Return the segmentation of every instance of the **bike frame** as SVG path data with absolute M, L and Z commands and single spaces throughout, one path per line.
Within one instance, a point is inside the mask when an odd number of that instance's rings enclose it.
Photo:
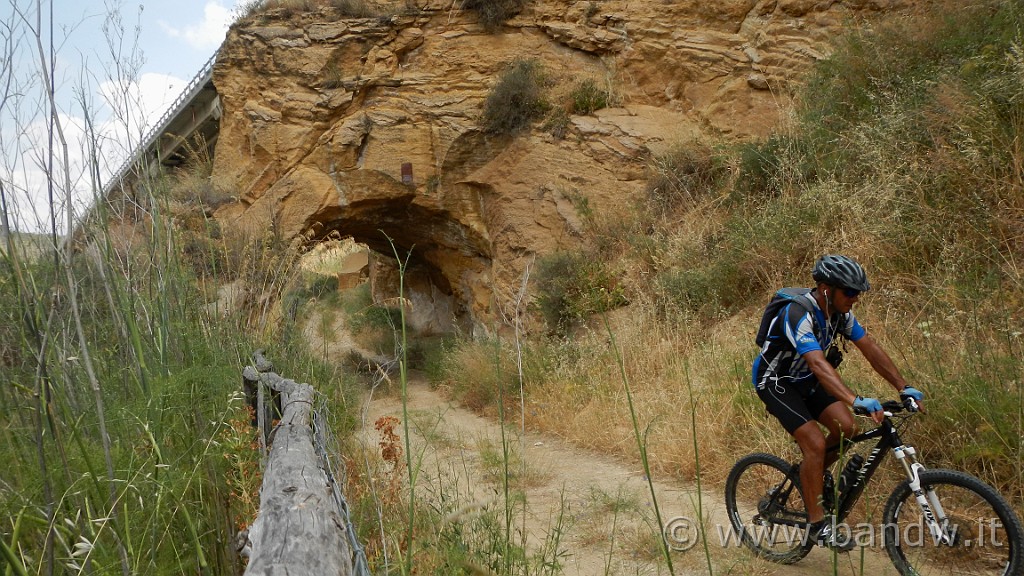
M 835 513 L 838 522 L 842 522 L 856 503 L 883 460 L 887 452 L 891 451 L 903 468 L 916 501 L 920 507 L 933 538 L 938 542 L 948 543 L 954 535 L 948 534 L 944 527 L 948 525 L 948 520 L 934 489 L 922 489 L 920 475 L 927 468 L 916 459 L 916 448 L 904 443 L 890 418 L 894 413 L 885 410 L 885 417 L 879 426 L 828 449 L 827 452 L 837 452 L 844 446 L 854 445 L 877 438 L 878 442 L 868 455 L 857 474 L 853 484 L 837 503 Z
M 837 503 L 835 512 L 837 520 L 841 522 L 845 518 L 856 503 L 888 452 L 893 451 L 902 462 L 906 463 L 906 454 L 912 457 L 916 453 L 913 447 L 904 444 L 889 417 L 891 413 L 885 412 L 886 416 L 881 424 L 875 428 L 857 435 L 835 446 L 828 448 L 827 453 L 837 452 L 844 448 L 878 438 L 878 442 L 866 457 L 856 476 L 854 483 Z M 914 466 L 924 469 L 922 465 L 913 460 Z M 908 478 L 914 479 L 908 468 Z
M 903 405 L 886 402 L 883 422 L 875 428 L 857 435 L 827 449 L 827 453 L 834 453 L 850 446 L 877 439 L 877 443 L 867 456 L 856 476 L 853 484 L 838 501 L 833 512 L 838 523 L 842 522 L 852 509 L 889 451 L 893 453 L 902 466 L 912 492 L 923 514 L 930 533 L 936 542 L 950 544 L 957 534 L 947 532 L 948 518 L 933 488 L 922 489 L 921 474 L 927 468 L 917 460 L 915 448 L 904 443 L 891 420 L 894 411 L 902 411 Z M 787 482 L 778 488 L 772 500 L 783 503 L 774 510 L 786 509 L 784 503 L 790 494 L 799 484 L 799 462 L 790 468 Z M 808 526 L 807 516 L 805 512 L 801 514 L 787 513 L 786 517 L 774 516 L 771 521 L 775 523 L 801 527 Z

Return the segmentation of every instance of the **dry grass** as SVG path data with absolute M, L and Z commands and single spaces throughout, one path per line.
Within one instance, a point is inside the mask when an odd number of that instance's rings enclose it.
M 694 428 L 704 477 L 713 483 L 724 479 L 735 460 L 744 453 L 766 451 L 794 459 L 798 452 L 779 424 L 765 412 L 749 381 L 754 351 L 752 340 L 759 309 L 752 308 L 700 331 L 686 325 L 667 326 L 652 313 L 633 306 L 611 315 L 612 330 L 623 349 L 623 358 L 641 426 L 645 431 L 653 471 L 684 482 L 695 478 Z M 1019 332 L 992 332 L 980 337 L 971 324 L 978 316 L 961 313 L 925 324 L 915 323 L 913 313 L 899 307 L 899 294 L 882 294 L 866 296 L 859 315 L 877 340 L 890 351 L 909 379 L 928 391 L 934 415 L 918 418 L 908 435 L 931 465 L 964 468 L 1013 493 L 1017 488 L 1005 482 L 1015 476 L 1013 423 L 991 420 L 982 407 L 1008 393 L 1006 401 L 1017 402 L 1012 373 L 994 387 L 983 382 L 975 389 L 949 383 L 946 373 L 969 373 L 978 361 L 977 350 L 1008 355 L 1021 342 Z M 597 330 L 582 329 L 556 350 L 530 351 L 546 369 L 526 373 L 526 420 L 528 428 L 562 437 L 579 446 L 637 459 L 624 391 L 606 335 Z M 487 392 L 497 385 L 487 376 L 495 371 L 494 345 L 462 343 L 449 359 L 446 381 L 452 393 L 468 405 L 485 413 L 494 411 L 494 398 Z M 890 399 L 894 394 L 851 346 L 842 373 L 849 384 L 862 393 Z M 944 397 L 959 397 L 966 403 L 956 406 Z M 691 428 L 690 409 L 695 406 L 695 423 Z M 981 421 L 979 427 L 963 424 Z M 998 315 L 998 308 L 984 313 Z
M 516 492 L 525 492 L 527 489 L 545 485 L 551 480 L 552 475 L 534 464 L 524 459 L 518 447 L 515 442 L 510 442 L 507 451 L 507 457 L 500 444 L 491 439 L 482 438 L 477 441 L 476 450 L 480 457 L 483 478 L 496 486 L 502 486 L 507 479 L 510 489 Z
M 749 328 L 743 325 L 721 326 L 705 341 L 693 342 L 693 335 L 681 328 L 670 328 L 632 307 L 611 315 L 612 330 L 623 347 L 623 358 L 642 429 L 646 429 L 652 466 L 658 473 L 682 480 L 692 480 L 696 472 L 689 408 L 695 404 L 697 439 L 705 474 L 723 478 L 740 451 L 779 450 L 788 448 L 766 419 L 749 383 L 750 343 L 742 336 Z M 537 369 L 526 368 L 526 421 L 529 428 L 553 434 L 583 447 L 636 459 L 635 449 L 624 389 L 617 377 L 618 366 L 605 334 L 585 328 L 576 333 L 571 344 L 548 344 L 557 350 L 530 350 Z M 493 380 L 496 353 L 493 345 L 462 343 L 448 360 L 445 382 L 451 392 L 469 407 L 485 412 L 494 411 Z M 728 434 L 732 422 L 744 430 L 742 437 Z M 692 383 L 693 398 L 687 390 L 686 377 Z M 558 358 L 551 362 L 542 362 L 541 357 Z M 762 424 L 750 427 L 750 421 Z
M 301 14 L 314 12 L 324 8 L 334 9 L 344 17 L 363 18 L 376 17 L 379 13 L 377 3 L 369 0 L 255 0 L 243 5 L 241 12 L 244 18 L 273 11 L 285 18 L 290 18 Z

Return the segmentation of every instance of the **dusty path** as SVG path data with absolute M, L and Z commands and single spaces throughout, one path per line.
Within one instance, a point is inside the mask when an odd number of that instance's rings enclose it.
M 555 438 L 533 434 L 521 438 L 513 430 L 508 440 L 514 453 L 509 466 L 511 485 L 525 496 L 527 549 L 536 554 L 558 536 L 559 559 L 567 575 L 638 574 L 669 574 L 666 561 L 661 556 L 650 490 L 640 467 L 572 446 Z M 500 425 L 452 404 L 414 373 L 408 387 L 408 407 L 416 460 L 422 462 L 418 492 L 420 497 L 454 501 L 463 509 L 479 506 L 503 506 L 501 479 L 504 473 Z M 696 487 L 661 479 L 653 484 L 663 523 L 685 516 L 695 526 L 700 505 L 703 510 L 712 570 L 716 574 L 771 574 L 794 575 L 841 574 L 890 574 L 894 572 L 883 552 L 876 550 L 840 556 L 834 573 L 831 554 L 817 549 L 795 566 L 780 566 L 755 559 L 745 549 L 721 545 L 719 533 L 728 526 L 718 482 L 707 488 L 698 503 Z M 692 547 L 671 554 L 675 574 L 709 574 L 708 560 L 696 529 L 677 531 L 680 541 L 689 537 Z M 402 417 L 402 406 L 398 398 L 377 396 L 366 405 L 362 441 L 374 451 L 380 438 L 372 424 L 384 416 Z M 515 520 L 517 526 L 525 525 L 521 516 Z

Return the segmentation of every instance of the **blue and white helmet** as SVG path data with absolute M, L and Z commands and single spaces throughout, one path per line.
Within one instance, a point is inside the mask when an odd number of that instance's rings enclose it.
M 812 271 L 812 277 L 816 282 L 823 283 L 833 286 L 849 288 L 863 292 L 868 291 L 870 287 L 865 271 L 857 262 L 848 257 L 840 255 L 823 255 L 816 262 Z

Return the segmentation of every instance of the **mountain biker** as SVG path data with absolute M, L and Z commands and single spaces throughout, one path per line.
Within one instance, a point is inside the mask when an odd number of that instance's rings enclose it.
M 818 545 L 846 551 L 853 549 L 853 542 L 837 537 L 834 518 L 825 518 L 821 501 L 825 471 L 838 457 L 838 451 L 827 453 L 827 448 L 838 445 L 842 437 L 850 438 L 857 433 L 857 426 L 849 407 L 862 408 L 879 424 L 883 418 L 882 407 L 878 399 L 859 396 L 846 386 L 835 368 L 841 360 L 837 342 L 843 338 L 853 342 L 877 373 L 894 386 L 903 398 L 911 397 L 920 402 L 923 393 L 908 385 L 889 356 L 866 332 L 852 313 L 852 307 L 870 286 L 863 268 L 852 259 L 841 255 L 824 255 L 817 260 L 811 272 L 816 288 L 803 291 L 781 307 L 776 315 L 765 314 L 765 321 L 770 322 L 763 345 L 753 364 L 753 383 L 768 412 L 776 417 L 797 443 L 804 457 L 800 469 L 800 482 L 812 535 Z M 824 435 L 819 424 L 828 431 Z

